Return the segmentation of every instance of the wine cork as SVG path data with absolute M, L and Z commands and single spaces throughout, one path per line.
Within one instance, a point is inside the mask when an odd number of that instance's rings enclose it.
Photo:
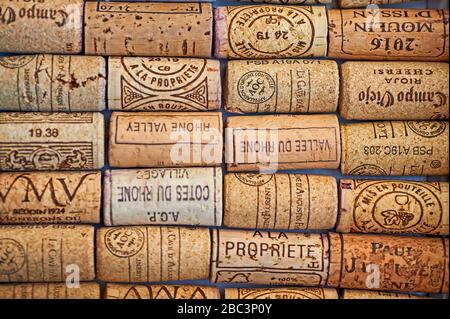
M 0 173 L 0 224 L 34 224 L 57 223 L 100 223 L 101 183 L 101 172 L 27 172 L 25 173 Z
M 426 299 L 426 297 L 414 295 L 415 294 L 405 293 L 386 292 L 378 291 L 358 290 L 348 289 L 343 289 L 343 299 Z
M 189 225 L 222 226 L 222 169 L 218 167 L 200 167 L 198 168 L 172 168 L 106 171 L 104 181 L 104 222 L 106 226 L 123 225 Z
M 262 3 L 285 4 L 283 5 L 290 4 L 327 4 L 332 3 L 332 0 L 230 0 L 233 2 L 249 2 Z
M 320 286 L 325 285 L 328 276 L 329 256 L 329 242 L 326 234 L 313 234 L 257 231 L 246 231 L 217 229 L 212 231 L 211 282 L 216 283 L 245 283 L 279 285 L 291 285 Z
M 340 212 L 337 232 L 387 233 L 398 234 L 408 234 L 449 235 L 449 182 L 424 182 L 393 180 L 360 180 L 340 179 Z
M 309 229 L 318 230 L 334 228 L 336 222 L 338 206 L 336 178 L 329 176 L 290 174 L 256 174 L 236 173 L 224 175 L 224 199 L 225 203 L 224 216 L 224 225 L 231 228 L 282 229 L 304 230 Z
M 98 169 L 104 166 L 104 122 L 102 113 L 29 113 L 0 113 L 0 171 L 43 170 L 77 170 Z
M 236 60 L 228 62 L 224 94 L 225 106 L 229 112 L 246 113 L 321 113 L 335 112 L 337 108 L 339 92 L 339 73 L 337 63 L 331 60 L 285 59 L 277 59 L 275 60 Z
M 95 278 L 94 264 L 94 227 L 90 226 L 56 225 L 33 225 L 31 226 L 0 226 L 0 255 L 4 257 L 0 261 L 0 282 L 63 282 L 72 280 L 89 281 Z
M 208 228 L 150 227 L 109 227 L 97 229 L 97 275 L 100 280 L 110 282 L 151 282 L 204 279 L 208 278 L 210 259 L 210 234 Z
M 220 64 L 219 60 L 188 58 L 169 58 L 113 57 L 109 59 L 108 105 L 110 110 L 139 111 L 199 111 L 218 110 L 221 105 L 221 89 Z
M 7 0 L 0 0 L 0 40 L 0 52 L 27 53 L 47 53 L 76 54 L 81 52 L 82 48 L 83 18 L 83 14 L 84 0 L 40 0 L 36 1 L 22 0 L 15 1 Z
M 364 289 L 384 291 L 443 293 L 448 292 L 448 238 L 438 237 L 434 238 L 357 234 L 341 234 L 331 233 L 329 236 L 331 249 L 330 254 L 330 262 L 328 286 L 355 289 Z
M 327 24 L 327 14 L 324 6 L 291 6 L 269 5 L 242 5 L 240 6 L 233 6 L 219 7 L 215 9 L 215 56 L 219 58 L 245 58 L 260 59 L 317 56 L 323 56 L 327 54 L 328 37 Z
M 339 104 L 341 116 L 346 119 L 369 120 L 412 120 L 449 119 L 449 85 L 448 81 L 449 75 L 449 63 L 417 62 L 347 62 L 341 65 L 341 91 Z
M 162 167 L 185 166 L 219 166 L 222 161 L 223 140 L 222 135 L 222 116 L 220 112 L 155 112 L 135 113 L 113 112 L 110 122 L 109 143 L 109 164 L 113 167 Z
M 0 85 L 2 89 L 0 93 L 0 110 L 21 111 L 67 112 L 74 111 L 101 111 L 105 109 L 106 73 L 106 64 L 104 58 L 100 57 L 60 55 L 31 55 L 29 56 L 16 56 L 0 57 Z
M 338 3 L 340 8 L 350 8 L 365 7 L 369 5 L 376 5 L 395 4 L 407 3 L 409 2 L 420 1 L 418 0 L 339 0 Z
M 328 288 L 300 287 L 288 287 L 284 288 L 236 288 L 225 288 L 225 299 L 277 299 L 281 300 L 298 299 L 339 299 L 336 289 Z
M 257 116 L 236 116 L 227 118 L 226 141 L 226 157 L 228 171 L 270 170 L 285 169 L 301 169 L 324 168 L 335 169 L 339 167 L 341 142 L 340 143 L 339 125 L 337 115 L 279 115 Z
M 86 54 L 96 55 L 135 56 L 176 56 L 199 57 L 210 57 L 212 49 L 212 30 L 213 26 L 212 7 L 210 3 L 189 3 L 113 2 L 100 1 L 98 2 L 87 2 L 85 10 L 85 48 Z
M 369 8 L 363 9 L 328 10 L 329 42 L 328 57 L 353 60 L 394 60 L 427 61 L 448 61 L 449 50 L 448 19 L 448 10 L 418 9 L 390 9 Z
M 385 121 L 379 122 L 348 124 L 341 126 L 342 152 L 341 172 L 345 175 L 398 175 L 447 175 L 449 171 L 448 156 L 449 152 L 448 139 L 448 122 L 428 121 Z
M 79 283 L 79 287 L 70 287 L 63 283 L 34 283 L 12 284 L 4 284 L 0 285 L 0 299 L 100 299 L 100 284 L 91 282 L 93 283 Z
M 115 284 L 107 283 L 105 290 L 105 299 L 144 299 L 148 300 L 153 299 L 184 299 L 188 300 L 193 299 L 220 299 L 220 292 L 217 287 L 185 285 L 151 285 L 141 284 L 137 285 L 123 284 Z

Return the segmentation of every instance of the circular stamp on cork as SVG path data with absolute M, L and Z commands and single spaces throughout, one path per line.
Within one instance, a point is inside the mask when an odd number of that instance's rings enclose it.
M 436 137 L 440 135 L 444 132 L 446 128 L 446 124 L 445 122 L 431 121 L 408 121 L 407 124 L 410 129 L 415 133 L 420 136 L 427 138 L 432 138 Z
M 15 240 L 7 238 L 0 238 L 0 275 L 9 275 L 13 274 L 17 272 L 24 266 L 25 260 L 25 250 L 21 244 Z
M 349 172 L 349 175 L 388 175 L 385 171 L 385 170 L 380 167 L 376 165 L 370 164 L 364 164 L 355 168 Z
M 381 181 L 372 183 L 361 190 L 356 197 L 354 206 L 353 215 L 354 221 L 359 230 L 364 230 L 375 231 L 380 228 L 389 232 L 427 233 L 433 230 L 440 226 L 442 215 L 442 205 L 438 197 L 428 188 L 420 184 L 411 182 L 399 181 L 385 182 L 387 181 Z
M 35 59 L 36 59 L 37 56 L 30 55 L 28 56 L 24 56 L 20 55 L 22 56 L 13 56 L 1 57 L 0 60 L 0 65 L 6 68 L 13 69 L 21 68 L 22 67 L 26 65 Z
M 306 13 L 299 9 L 294 7 L 268 6 L 247 6 L 234 14 L 229 24 L 229 47 L 234 54 L 241 57 L 262 58 L 299 56 L 303 55 L 311 49 L 314 41 L 315 31 L 313 23 Z
M 235 174 L 235 176 L 238 180 L 244 184 L 251 186 L 261 186 L 267 183 L 273 179 L 273 175 L 269 174 L 255 174 L 250 173 L 246 174 Z
M 263 103 L 267 101 L 274 95 L 276 87 L 275 81 L 268 73 L 260 71 L 250 71 L 243 75 L 239 80 L 237 85 L 238 91 L 239 96 L 245 101 L 252 104 L 258 104 Z
M 104 238 L 105 244 L 108 250 L 115 256 L 123 258 L 130 257 L 138 253 L 142 248 L 144 244 L 145 238 L 144 233 L 136 227 L 121 227 L 117 228 L 114 228 L 110 230 L 105 234 Z

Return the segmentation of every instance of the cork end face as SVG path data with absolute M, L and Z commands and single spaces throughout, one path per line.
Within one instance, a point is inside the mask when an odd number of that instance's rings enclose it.
M 214 35 L 215 33 L 214 42 L 214 56 L 219 59 L 228 57 L 228 38 L 227 23 L 226 16 L 224 13 L 225 7 L 219 7 L 214 10 Z

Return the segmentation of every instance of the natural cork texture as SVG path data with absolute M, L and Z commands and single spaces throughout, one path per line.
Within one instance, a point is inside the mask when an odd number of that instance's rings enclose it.
M 97 279 L 108 282 L 152 282 L 186 280 L 199 280 L 208 278 L 210 261 L 210 233 L 208 228 L 152 227 L 106 227 L 97 229 Z
M 256 174 L 237 173 L 224 175 L 224 225 L 231 228 L 274 229 L 311 230 L 324 230 L 334 228 L 337 216 L 338 204 L 336 178 L 329 176 L 290 174 Z
M 329 44 L 328 56 L 333 58 L 355 60 L 392 60 L 427 61 L 448 61 L 449 49 L 448 21 L 449 17 L 448 10 L 414 9 L 364 9 L 328 10 Z M 371 80 L 367 78 L 364 82 Z
M 220 64 L 218 60 L 188 58 L 167 58 L 113 57 L 109 59 L 108 106 L 110 110 L 136 111 L 199 111 L 218 110 L 221 105 L 221 89 Z
M 210 3 L 189 3 L 109 2 L 102 1 L 98 2 L 86 2 L 85 17 L 85 48 L 86 54 L 95 55 L 134 56 L 164 56 L 207 57 L 211 56 L 212 46 L 213 26 L 212 7 Z
M 339 72 L 337 62 L 329 60 L 287 59 L 278 59 L 274 60 L 234 60 L 227 63 L 226 79 L 224 93 L 225 106 L 228 112 L 247 113 L 328 113 L 335 112 L 337 108 L 339 92 Z
M 448 238 L 438 237 L 434 238 L 428 237 L 412 237 L 357 234 L 341 234 L 331 233 L 329 236 L 331 249 L 330 254 L 330 262 L 328 286 L 333 287 L 386 291 L 444 293 L 448 292 L 449 281 L 448 272 Z
M 40 111 L 47 112 L 96 111 L 101 111 L 105 109 L 106 81 L 106 61 L 101 57 L 58 55 L 31 55 L 29 56 L 18 56 L 0 57 L 0 88 L 0 110 L 36 112 Z
M 327 4 L 332 3 L 332 0 L 233 0 L 233 2 L 246 2 L 263 3 L 284 4 L 282 5 L 291 4 Z
M 347 62 L 341 65 L 341 91 L 339 105 L 340 113 L 343 118 L 350 120 L 436 120 L 449 118 L 449 63 L 417 62 Z
M 317 56 L 325 56 L 327 52 L 328 33 L 327 28 L 327 14 L 324 6 L 247 5 L 233 6 L 219 7 L 215 9 L 215 56 L 219 58 L 245 58 L 260 59 Z
M 256 299 L 277 299 L 281 300 L 304 299 L 339 299 L 336 289 L 328 288 L 300 287 L 288 287 L 284 288 L 225 288 L 225 299 L 247 299 L 251 300 Z
M 336 232 L 347 232 L 409 234 L 449 235 L 449 182 L 425 182 L 394 180 L 360 180 L 340 179 L 340 214 Z
M 344 8 L 352 8 L 365 7 L 369 5 L 376 5 L 395 4 L 399 3 L 398 4 L 410 2 L 419 1 L 420 0 L 338 0 L 339 7 Z
M 448 122 L 434 121 L 384 121 L 378 122 L 347 124 L 341 126 L 342 149 L 341 172 L 345 175 L 382 175 L 387 176 L 418 175 L 447 175 L 449 171 L 448 155 L 449 151 L 449 139 Z
M 30 112 L 24 113 L 6 113 L 0 113 L 0 171 L 65 170 L 85 170 L 102 168 L 104 164 L 104 121 L 102 113 L 34 113 Z
M 222 169 L 218 167 L 202 167 L 200 168 L 170 168 L 127 170 L 110 170 L 105 172 L 104 183 L 104 222 L 106 226 L 123 225 L 189 225 L 222 226 Z
M 223 146 L 222 129 L 222 114 L 218 112 L 146 112 L 142 113 L 130 112 L 113 112 L 110 120 L 109 141 L 109 164 L 113 167 L 162 167 L 185 166 L 219 166 L 222 162 L 222 150 Z
M 313 234 L 255 231 L 246 231 L 218 229 L 212 231 L 213 237 L 211 263 L 211 283 L 236 283 L 278 285 L 289 285 L 320 286 L 325 285 L 328 276 L 329 256 L 329 242 L 326 234 Z
M 2 258 L 0 264 L 0 282 L 63 282 L 67 280 L 78 279 L 82 281 L 89 281 L 95 278 L 94 263 L 94 227 L 90 226 L 56 225 L 35 225 L 33 226 L 0 226 L 0 254 Z
M 19 0 L 15 1 L 7 0 L 0 0 L 0 52 L 25 53 L 45 53 L 76 54 L 81 52 L 82 48 L 83 18 L 83 14 L 84 0 Z
M 107 283 L 106 285 L 104 297 L 106 299 L 142 299 L 146 300 L 157 299 L 184 299 L 188 300 L 193 299 L 220 299 L 220 292 L 217 287 L 185 285 L 166 285 L 128 284 L 115 284 Z
M 338 119 L 336 115 L 266 115 L 262 116 L 235 116 L 227 118 L 226 141 L 226 155 L 227 167 L 229 171 L 273 170 L 282 169 L 305 169 L 322 168 L 335 169 L 339 168 L 341 147 Z
M 0 224 L 35 224 L 58 223 L 89 223 L 94 224 L 100 222 L 101 186 L 101 172 L 25 172 L 23 173 L 0 173 Z
M 24 283 L 22 284 L 4 284 L 0 285 L 0 299 L 100 299 L 100 285 L 97 283 L 79 283 L 79 287 L 69 287 L 64 283 Z
M 425 299 L 426 297 L 419 296 L 411 294 L 405 293 L 385 292 L 375 291 L 363 290 L 343 289 L 342 299 Z

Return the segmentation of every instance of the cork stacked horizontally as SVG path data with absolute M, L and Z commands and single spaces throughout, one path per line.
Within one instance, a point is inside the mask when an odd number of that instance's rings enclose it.
M 0 298 L 215 299 L 364 299 L 426 298 L 428 293 L 448 294 L 448 179 L 430 175 L 448 175 L 449 66 L 448 62 L 448 10 L 420 9 L 361 9 L 370 1 L 340 0 L 341 10 L 307 5 L 332 1 L 286 1 L 214 8 L 210 3 L 117 2 L 70 0 L 28 2 L 0 0 L 0 51 L 25 54 L 0 57 L 0 112 L 0 140 Z M 352 60 L 393 60 L 337 62 L 331 59 L 309 59 L 322 56 Z M 102 112 L 111 109 L 106 131 Z

